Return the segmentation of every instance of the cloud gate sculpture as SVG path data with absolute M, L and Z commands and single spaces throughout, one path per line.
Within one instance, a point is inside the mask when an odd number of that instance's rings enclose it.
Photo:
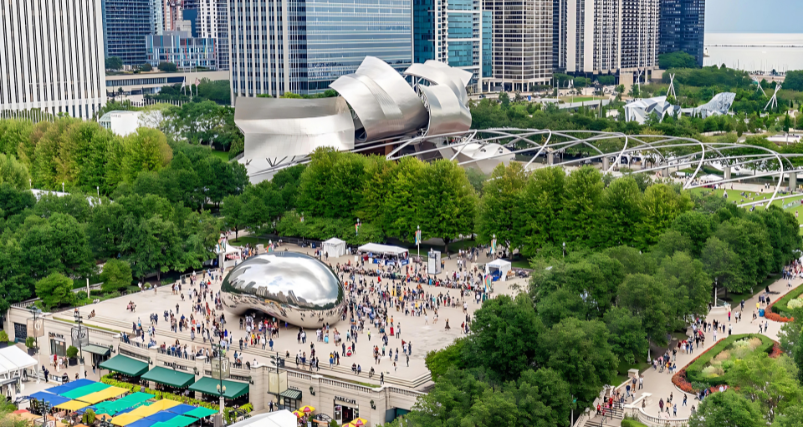
M 346 301 L 344 286 L 334 272 L 322 262 L 305 254 L 289 252 L 277 252 L 255 256 L 234 267 L 225 277 L 221 286 L 222 302 L 234 313 L 240 315 L 249 310 L 255 310 L 297 326 L 308 328 L 317 328 L 327 323 L 332 324 L 338 322 L 345 308 Z
M 235 122 L 245 135 L 245 149 L 240 162 L 245 165 L 252 184 L 267 179 L 279 168 L 306 161 L 310 153 L 319 147 L 332 147 L 344 151 L 389 140 L 400 141 L 425 136 L 421 142 L 440 145 L 450 157 L 448 145 L 449 133 L 468 131 L 472 125 L 466 88 L 472 77 L 472 73 L 436 61 L 414 64 L 401 74 L 380 59 L 368 56 L 354 73 L 342 76 L 329 86 L 338 93 L 339 97 L 314 99 L 236 98 Z M 471 156 L 474 150 L 465 150 L 461 157 Z M 421 146 L 417 141 L 416 150 Z

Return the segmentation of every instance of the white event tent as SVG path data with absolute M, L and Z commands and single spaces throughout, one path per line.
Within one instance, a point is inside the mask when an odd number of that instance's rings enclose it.
M 327 254 L 331 257 L 338 257 L 342 256 L 346 254 L 346 242 L 338 238 L 334 237 L 327 240 L 322 243 L 322 248 L 323 252 Z
M 508 273 L 511 269 L 512 266 L 511 263 L 502 259 L 497 259 L 493 261 L 486 264 L 486 274 L 491 274 L 491 270 L 498 270 L 500 273 L 500 281 L 505 281 Z

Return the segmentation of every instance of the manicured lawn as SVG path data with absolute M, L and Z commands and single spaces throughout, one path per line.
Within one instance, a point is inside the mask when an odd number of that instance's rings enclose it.
M 756 193 L 746 192 L 746 197 L 741 196 L 742 191 L 738 190 L 727 190 L 719 189 L 715 190 L 706 188 L 697 188 L 689 190 L 693 193 L 700 194 L 712 194 L 718 197 L 723 197 L 724 193 L 728 192 L 728 202 L 736 201 L 737 204 L 761 201 L 770 199 L 772 195 L 772 191 L 768 190 L 763 193 Z M 783 210 L 794 215 L 796 213 L 798 214 L 797 219 L 799 224 L 803 224 L 803 198 L 803 194 L 798 196 L 780 200 L 775 200 L 772 204 L 782 208 L 786 204 L 796 203 L 795 207 L 791 207 Z M 756 210 L 763 207 L 756 205 Z
M 765 288 L 781 278 L 781 274 L 771 274 L 768 278 L 764 279 L 764 280 L 760 286 L 754 286 L 752 293 L 748 291 L 744 293 L 729 293 L 725 296 L 717 296 L 721 299 L 730 302 L 734 308 L 736 304 L 740 303 L 743 300 L 747 301 L 754 296 L 764 291 Z
M 224 161 L 228 162 L 229 160 L 229 153 L 227 152 L 212 149 L 211 151 L 212 155 L 219 158 Z
M 625 361 L 620 360 L 617 369 L 617 374 L 614 382 L 616 386 L 625 382 L 628 378 L 628 371 L 631 369 L 638 369 L 640 374 L 645 371 L 651 366 L 648 362 L 644 361 L 636 360 L 636 363 L 630 364 Z
M 773 347 L 774 343 L 771 339 L 763 335 L 755 334 L 740 334 L 727 337 L 720 341 L 711 348 L 701 355 L 692 363 L 686 367 L 686 379 L 691 383 L 702 383 L 711 386 L 715 386 L 723 384 L 730 384 L 730 377 L 727 372 L 733 365 L 733 358 L 740 359 L 744 357 L 744 353 L 761 352 L 769 353 Z M 746 352 L 742 351 L 743 354 L 735 354 L 731 351 L 730 362 L 722 360 L 716 360 L 717 355 L 726 350 L 730 350 L 736 341 L 743 340 L 747 338 L 757 338 L 761 340 L 761 344 L 754 349 Z M 718 369 L 718 372 L 706 372 L 704 371 L 708 366 L 713 366 Z
M 799 297 L 803 292 L 803 285 L 793 290 L 788 293 L 782 298 L 772 305 L 772 311 L 779 314 L 786 316 L 792 316 L 788 311 L 787 305 L 790 301 Z
M 571 97 L 562 97 L 561 100 L 567 103 L 568 103 L 575 102 L 573 103 L 582 102 L 586 102 L 595 100 L 602 99 L 601 97 L 587 97 L 578 96 L 573 98 Z

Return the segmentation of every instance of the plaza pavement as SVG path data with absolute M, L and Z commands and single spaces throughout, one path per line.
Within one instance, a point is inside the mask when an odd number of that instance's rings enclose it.
M 388 376 L 411 380 L 426 374 L 425 357 L 428 352 L 446 347 L 457 338 L 463 336 L 459 327 L 465 319 L 461 304 L 456 308 L 445 307 L 439 308 L 439 318 L 436 325 L 430 312 L 427 325 L 424 317 L 405 316 L 403 312 L 390 309 L 395 323 L 401 323 L 401 338 L 389 337 L 388 349 L 401 350 L 403 340 L 413 345 L 408 368 L 404 355 L 399 355 L 396 372 L 388 355 L 382 358 L 379 365 L 374 364 L 372 348 L 376 345 L 383 348 L 378 330 L 372 330 L 370 342 L 365 331 L 358 337 L 355 355 L 345 358 L 341 353 L 340 366 L 349 369 L 353 363 L 359 364 L 362 370 L 359 381 L 378 384 L 379 373 L 384 372 Z M 164 286 L 155 291 L 147 290 L 79 308 L 87 324 L 131 333 L 133 323 L 140 321 L 144 330 L 150 324 L 149 315 L 153 313 L 159 316 L 154 340 L 160 345 L 165 343 L 168 347 L 175 342 L 177 335 L 181 345 L 187 344 L 192 354 L 199 348 L 210 348 L 197 333 L 194 341 L 190 340 L 189 331 L 170 332 L 168 321 L 164 321 L 163 311 L 174 310 L 179 304 L 179 315 L 189 317 L 192 304 L 187 297 L 182 303 L 180 295 L 173 295 L 169 286 Z M 325 369 L 329 363 L 329 353 L 336 350 L 342 352 L 340 344 L 335 345 L 332 339 L 328 344 L 315 341 L 316 331 L 307 329 L 307 341 L 304 345 L 297 342 L 298 327 L 290 326 L 286 329 L 281 326 L 278 338 L 274 337 L 274 350 L 284 355 L 288 350 L 292 361 L 299 350 L 310 355 L 310 343 L 314 343 L 317 356 L 320 360 L 320 374 L 338 376 L 342 375 Z M 239 318 L 224 308 L 227 329 L 235 335 L 231 349 L 239 351 L 238 339 L 246 335 L 246 330 L 239 330 Z M 516 293 L 516 284 L 526 290 L 527 279 L 516 279 L 503 282 L 495 282 L 493 296 Z M 254 358 L 260 364 L 267 364 L 269 361 L 258 344 L 253 354 L 248 347 L 242 360 L 253 363 Z M 422 285 L 426 293 L 460 295 L 457 289 Z M 455 271 L 457 256 L 445 260 L 445 271 L 439 277 Z M 330 257 L 328 263 L 333 266 L 355 259 L 352 255 L 336 258 Z M 312 254 L 314 249 L 285 244 L 280 248 Z M 348 327 L 348 321 L 340 321 L 332 326 L 344 335 Z M 473 298 L 467 297 L 469 315 L 480 307 Z M 371 366 L 377 371 L 372 381 L 366 377 Z M 214 292 L 219 291 L 221 280 L 215 280 L 211 287 Z M 127 311 L 126 306 L 131 301 L 136 304 L 136 312 Z M 189 282 L 181 287 L 185 295 L 190 288 Z M 450 321 L 450 330 L 445 330 L 446 318 Z M 88 320 L 88 315 L 94 309 L 95 317 Z M 480 262 L 484 263 L 490 260 L 481 255 Z M 295 364 L 288 360 L 288 367 L 294 368 Z M 140 338 L 131 337 L 132 341 L 142 342 Z M 56 313 L 54 317 L 65 317 Z

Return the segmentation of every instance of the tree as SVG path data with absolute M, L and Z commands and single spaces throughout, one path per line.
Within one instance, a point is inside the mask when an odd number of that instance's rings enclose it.
M 798 369 L 794 362 L 785 354 L 776 359 L 771 359 L 765 352 L 756 352 L 744 359 L 737 361 L 732 369 L 733 380 L 738 386 L 740 392 L 753 402 L 758 402 L 768 417 L 768 421 L 772 421 L 776 413 L 783 412 L 788 407 L 798 403 L 803 395 L 800 384 L 797 380 Z
M 449 242 L 463 235 L 469 235 L 473 232 L 477 201 L 473 188 L 466 177 L 465 170 L 453 161 L 442 159 L 429 164 L 425 170 L 423 182 L 427 183 L 423 191 L 419 212 L 421 219 L 421 226 L 423 238 L 434 237 L 441 237 L 444 241 L 447 254 Z
M 0 218 L 5 219 L 11 216 L 19 214 L 25 210 L 34 206 L 36 202 L 34 195 L 29 191 L 17 188 L 9 182 L 2 182 L 0 185 Z
M 177 68 L 176 64 L 168 62 L 160 62 L 157 67 L 160 71 L 165 72 L 176 72 Z
M 671 257 L 667 257 L 663 259 L 657 275 L 669 291 L 671 295 L 670 299 L 673 303 L 674 315 L 678 327 L 687 323 L 688 316 L 708 313 L 707 305 L 710 300 L 712 281 L 707 273 L 703 263 L 699 259 L 694 259 L 688 254 L 684 252 L 677 252 Z
M 461 369 L 466 367 L 463 356 L 465 350 L 466 338 L 459 338 L 447 347 L 440 350 L 431 351 L 427 353 L 425 360 L 427 368 L 431 372 L 433 380 L 436 381 L 441 376 L 447 373 L 450 368 Z
M 689 419 L 689 427 L 720 427 L 724 426 L 735 427 L 766 427 L 766 423 L 759 408 L 758 404 L 750 401 L 730 389 L 721 393 L 714 393 L 705 398 L 702 402 L 697 412 Z
M 244 205 L 241 196 L 230 195 L 224 198 L 221 208 L 221 213 L 224 218 L 224 222 L 227 228 L 235 230 L 235 240 L 238 239 L 238 232 L 243 229 L 246 223 L 246 219 L 244 211 L 245 206 Z
M 59 273 L 53 273 L 36 282 L 36 294 L 41 300 L 45 310 L 49 310 L 62 304 L 71 304 L 73 300 L 74 296 L 72 289 L 73 282 L 67 277 Z
M 613 383 L 616 374 L 617 358 L 613 353 L 609 342 L 609 333 L 605 324 L 599 321 L 584 321 L 573 318 L 567 318 L 543 334 L 538 339 L 534 336 L 527 336 L 527 340 L 540 341 L 540 360 L 543 365 L 554 370 L 568 383 L 572 395 L 577 399 L 580 406 L 590 405 L 597 396 L 603 385 Z
M 516 212 L 518 208 L 517 203 L 520 198 L 520 194 L 527 182 L 527 178 L 520 163 L 511 163 L 508 167 L 500 163 L 494 170 L 490 178 L 485 185 L 485 190 L 478 206 L 477 231 L 481 242 L 490 242 L 495 234 L 499 242 L 511 243 L 513 247 L 519 247 L 521 243 L 520 232 L 516 227 Z
M 297 201 L 298 209 L 306 215 L 318 217 L 333 218 L 348 218 L 357 221 L 352 212 L 362 203 L 362 189 L 366 180 L 367 158 L 359 154 L 345 153 L 338 152 L 330 148 L 318 148 L 311 155 L 311 161 L 301 175 L 299 183 L 299 192 Z
M 775 418 L 775 422 L 773 423 L 773 427 L 795 427 L 803 425 L 803 407 L 799 406 L 789 406 L 781 413 Z
M 643 218 L 637 228 L 637 240 L 641 249 L 646 249 L 657 242 L 662 233 L 667 229 L 680 214 L 691 209 L 693 205 L 688 194 L 679 192 L 665 184 L 656 184 L 647 188 L 642 199 L 642 206 Z
M 633 231 L 642 220 L 642 208 L 641 204 L 642 194 L 635 180 L 631 175 L 615 180 L 603 191 L 601 202 L 601 212 L 604 217 L 604 222 L 597 227 L 596 245 L 604 247 L 614 245 L 630 245 L 634 243 L 636 235 Z
M 668 53 L 659 55 L 659 69 L 666 70 L 680 68 L 699 68 L 696 58 L 686 52 L 680 51 Z
M 551 167 L 549 168 L 539 168 L 531 175 L 516 204 L 515 218 L 517 219 L 516 228 L 522 241 L 521 246 L 521 253 L 528 257 L 532 257 L 547 244 L 560 245 L 563 241 L 563 217 L 561 213 L 566 202 L 565 181 L 565 173 L 561 168 Z
M 595 228 L 599 226 L 597 219 L 600 208 L 603 189 L 602 175 L 595 167 L 585 166 L 572 172 L 566 181 L 566 197 L 562 213 L 562 228 L 565 234 L 567 246 L 585 246 L 595 233 Z
M 518 379 L 522 372 L 530 367 L 536 355 L 539 335 L 544 330 L 527 295 L 520 294 L 514 300 L 505 295 L 486 301 L 480 309 L 475 312 L 471 327 L 472 332 L 465 346 L 464 356 L 468 365 L 485 367 L 493 376 L 501 381 L 508 381 Z
M 110 258 L 104 265 L 100 277 L 102 284 L 102 290 L 105 292 L 110 292 L 122 290 L 131 285 L 132 279 L 132 273 L 129 264 L 125 261 L 114 258 Z
M 109 57 L 105 59 L 105 68 L 107 69 L 114 70 L 118 70 L 122 68 L 123 64 L 122 60 L 118 57 Z
M 0 184 L 7 183 L 19 190 L 27 189 L 30 188 L 30 176 L 27 167 L 21 163 L 13 156 L 0 153 Z
M 136 132 L 126 137 L 124 142 L 126 151 L 123 168 L 126 182 L 133 182 L 139 173 L 145 171 L 158 171 L 168 164 L 172 158 L 172 151 L 164 134 L 156 129 L 143 128 L 139 128 Z
M 143 277 L 148 273 L 156 271 L 157 280 L 161 280 L 161 273 L 167 272 L 180 265 L 181 249 L 180 242 L 176 226 L 172 221 L 166 220 L 157 214 L 147 219 L 136 221 L 131 217 L 126 220 L 125 229 L 126 239 L 123 243 L 123 247 L 132 253 L 128 258 L 131 263 L 133 274 L 137 277 Z
M 640 274 L 635 274 L 627 277 L 619 288 L 618 297 L 618 306 L 629 309 L 633 314 L 642 318 L 644 329 L 651 340 L 656 339 L 664 343 L 665 335 L 669 329 L 669 317 L 672 310 L 670 305 L 669 292 L 665 284 L 652 276 Z
M 637 357 L 641 358 L 646 357 L 648 349 L 649 343 L 647 339 L 647 334 L 643 327 L 641 317 L 634 315 L 628 308 L 613 307 L 604 314 L 603 319 L 610 333 L 609 343 L 612 351 L 619 359 L 631 364 L 634 363 Z
M 139 70 L 145 72 L 149 72 L 153 70 L 153 68 L 151 64 L 149 63 L 142 63 L 144 64 L 140 65 Z

